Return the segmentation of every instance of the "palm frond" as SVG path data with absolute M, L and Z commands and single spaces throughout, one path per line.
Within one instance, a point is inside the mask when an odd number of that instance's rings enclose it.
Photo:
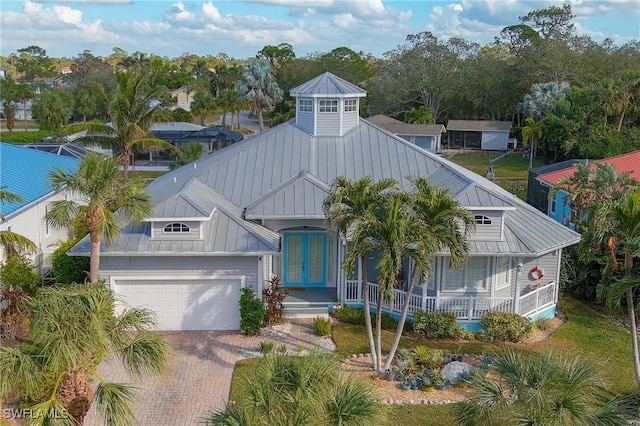
M 45 385 L 45 380 L 41 365 L 28 353 L 23 350 L 23 347 L 18 347 L 0 346 L 0 398 L 6 399 L 10 397 L 30 395 L 37 390 L 41 390 Z
M 95 401 L 97 410 L 104 423 L 108 425 L 121 425 L 125 426 L 136 424 L 131 405 L 136 395 L 134 388 L 124 384 L 105 382 L 100 382 L 97 387 L 95 393 Z
M 141 376 L 148 373 L 159 374 L 163 372 L 165 367 L 169 351 L 169 347 L 162 337 L 159 335 L 148 332 L 140 332 L 125 346 L 118 349 L 118 354 L 129 372 L 136 375 Z
M 76 426 L 80 424 L 77 420 L 70 416 L 64 406 L 55 397 L 35 405 L 30 408 L 32 414 L 28 422 L 29 426 Z

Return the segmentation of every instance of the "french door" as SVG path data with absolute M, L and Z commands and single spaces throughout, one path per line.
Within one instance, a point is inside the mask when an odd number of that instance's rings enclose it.
M 283 281 L 285 287 L 326 287 L 326 253 L 327 235 L 323 232 L 288 232 L 283 235 Z

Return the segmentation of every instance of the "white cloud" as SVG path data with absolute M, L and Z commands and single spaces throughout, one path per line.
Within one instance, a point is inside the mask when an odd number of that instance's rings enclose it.
M 333 18 L 333 22 L 338 28 L 347 29 L 351 28 L 358 23 L 352 14 L 348 13 L 342 13 L 344 14 L 335 15 Z

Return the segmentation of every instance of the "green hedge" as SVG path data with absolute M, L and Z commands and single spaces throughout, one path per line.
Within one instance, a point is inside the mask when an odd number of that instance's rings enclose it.
M 529 337 L 533 334 L 535 326 L 530 320 L 517 314 L 496 312 L 491 312 L 484 315 L 481 319 L 481 324 L 486 327 L 486 335 L 495 340 L 513 342 L 519 342 Z
M 446 312 L 427 313 L 423 311 L 416 311 L 414 315 L 414 330 L 419 333 L 423 334 L 427 339 L 445 339 L 459 337 L 462 333 L 462 329 L 457 323 L 457 318 L 454 313 Z
M 5 131 L 3 130 L 0 136 L 1 141 L 7 143 L 14 143 L 18 144 L 23 143 L 33 143 L 42 141 L 46 137 L 51 136 L 55 133 L 49 130 L 27 131 L 26 132 L 22 129 L 20 129 L 19 125 L 11 132 Z
M 259 335 L 265 316 L 265 310 L 262 301 L 256 298 L 256 297 L 252 290 L 246 288 L 242 288 L 242 292 L 239 303 L 240 305 L 240 330 L 242 334 L 249 335 Z
M 355 325 L 365 325 L 364 309 L 360 308 L 348 306 L 344 306 L 333 311 L 333 316 L 342 322 Z M 390 314 L 383 312 L 381 317 L 382 321 L 382 329 L 392 331 L 396 331 L 399 322 L 394 318 Z M 412 326 L 411 321 L 405 321 L 404 330 L 406 332 L 411 330 Z M 371 312 L 372 323 L 375 329 L 376 314 Z

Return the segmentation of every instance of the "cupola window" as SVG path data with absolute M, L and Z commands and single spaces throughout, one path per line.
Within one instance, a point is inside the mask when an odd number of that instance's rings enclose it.
M 311 99 L 299 99 L 298 104 L 298 108 L 299 112 L 313 112 L 313 103 Z
M 191 231 L 190 230 L 189 226 L 183 223 L 171 223 L 166 225 L 163 229 L 164 234 L 165 233 L 188 233 Z
M 319 103 L 319 112 L 322 113 L 329 113 L 334 112 L 332 113 L 338 112 L 338 100 L 320 100 Z
M 345 102 L 344 107 L 344 111 L 347 112 L 355 112 L 357 108 L 357 99 L 346 99 Z

